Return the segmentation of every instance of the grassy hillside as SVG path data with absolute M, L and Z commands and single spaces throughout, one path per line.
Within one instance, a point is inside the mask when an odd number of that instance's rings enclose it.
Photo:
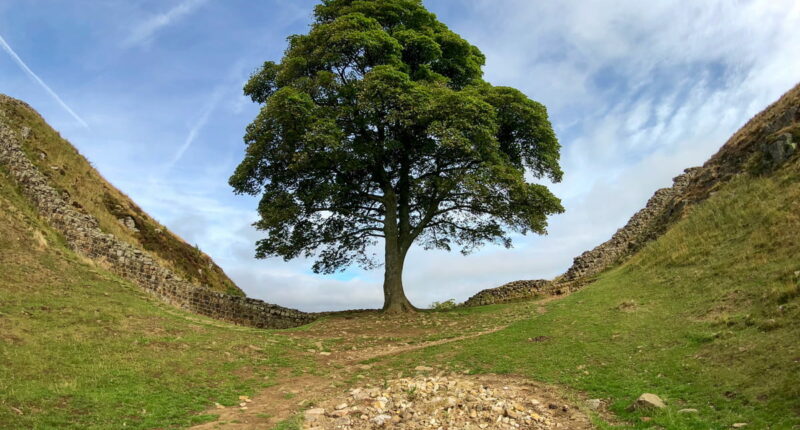
M 606 400 L 611 410 L 638 428 L 695 429 L 728 428 L 735 423 L 749 423 L 748 428 L 794 429 L 800 426 L 800 234 L 800 163 L 795 159 L 779 171 L 768 176 L 741 175 L 725 185 L 660 238 L 623 265 L 603 274 L 597 282 L 577 293 L 547 306 L 548 312 L 517 323 L 503 331 L 453 346 L 433 348 L 398 359 L 398 363 L 445 362 L 477 372 L 511 373 L 568 386 Z M 638 395 L 645 392 L 657 393 L 669 403 L 664 413 L 633 413 L 625 410 Z M 683 408 L 699 409 L 698 414 L 677 414 Z M 545 335 L 544 341 L 531 343 L 528 339 Z
M 209 419 L 199 413 L 215 402 L 233 406 L 239 395 L 249 395 L 274 382 L 279 373 L 310 370 L 314 363 L 291 354 L 295 342 L 274 332 L 236 327 L 181 312 L 147 297 L 138 288 L 115 277 L 79 257 L 66 248 L 60 237 L 45 226 L 14 188 L 0 168 L 0 429 L 98 429 L 121 428 L 173 428 Z
M 32 109 L 19 101 L 0 95 L 0 108 L 8 124 L 26 136 L 21 142 L 29 158 L 49 179 L 54 188 L 69 195 L 76 207 L 98 219 L 101 229 L 135 246 L 148 251 L 166 267 L 170 268 L 183 278 L 219 291 L 240 295 L 244 295 L 238 288 L 213 261 L 210 257 L 178 237 L 141 210 L 136 204 L 105 180 L 75 148 L 54 130 Z M 135 229 L 123 225 L 119 219 L 128 219 L 133 221 Z

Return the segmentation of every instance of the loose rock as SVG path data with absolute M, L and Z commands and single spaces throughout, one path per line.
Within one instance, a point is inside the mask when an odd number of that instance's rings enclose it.
M 654 409 L 662 409 L 666 407 L 662 399 L 658 396 L 654 394 L 648 393 L 644 393 L 630 406 L 629 410 Z

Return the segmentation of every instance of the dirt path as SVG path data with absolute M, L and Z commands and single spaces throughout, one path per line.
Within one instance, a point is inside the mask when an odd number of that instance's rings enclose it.
M 367 314 L 339 317 L 287 334 L 314 346 L 301 354 L 313 354 L 319 365 L 319 374 L 281 377 L 279 384 L 266 389 L 251 398 L 242 397 L 237 407 L 216 406 L 204 413 L 220 415 L 216 421 L 192 427 L 196 429 L 256 430 L 271 429 L 280 422 L 306 410 L 305 428 L 327 429 L 406 428 L 476 428 L 587 429 L 592 428 L 586 415 L 569 404 L 556 388 L 513 377 L 454 375 L 424 366 L 398 373 L 396 377 L 375 376 L 373 364 L 362 363 L 434 346 L 457 342 L 500 331 L 516 320 L 545 312 L 541 301 L 518 304 L 498 312 L 479 315 L 450 313 L 390 316 Z M 415 387 L 409 399 L 409 386 Z
M 359 362 L 398 354 L 429 347 L 464 340 L 499 331 L 506 326 L 501 326 L 474 334 L 410 345 L 383 345 L 362 350 L 344 351 L 340 354 L 320 355 L 324 368 L 331 369 L 331 373 L 325 376 L 307 375 L 282 379 L 280 384 L 267 389 L 252 398 L 242 398 L 239 407 L 226 407 L 216 406 L 205 413 L 219 415 L 218 420 L 193 427 L 193 429 L 234 429 L 238 430 L 251 429 L 271 429 L 273 425 L 292 416 L 305 406 L 314 404 L 342 392 L 341 388 L 335 381 L 345 380 L 361 372 L 370 370 L 371 365 L 358 365 Z

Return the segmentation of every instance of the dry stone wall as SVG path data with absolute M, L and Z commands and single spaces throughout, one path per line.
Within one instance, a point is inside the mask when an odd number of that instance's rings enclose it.
M 477 306 L 500 303 L 529 298 L 537 295 L 546 293 L 547 289 L 551 284 L 551 281 L 545 280 L 521 280 L 511 282 L 495 288 L 487 289 L 483 290 L 469 298 L 463 305 L 466 306 Z
M 46 178 L 30 161 L 19 144 L 17 133 L 0 116 L 0 163 L 18 185 L 23 194 L 31 201 L 43 218 L 47 219 L 52 226 L 63 235 L 75 251 L 94 260 L 103 262 L 112 272 L 137 284 L 142 288 L 168 303 L 195 313 L 242 325 L 260 328 L 288 328 L 308 323 L 316 319 L 315 315 L 267 303 L 260 300 L 217 292 L 207 288 L 191 284 L 160 265 L 145 252 L 109 234 L 102 232 L 96 219 L 89 215 L 79 212 L 72 206 L 68 196 L 63 196 L 50 186 Z
M 657 237 L 662 231 L 660 220 L 669 212 L 675 208 L 674 202 L 683 194 L 694 175 L 698 173 L 699 168 L 691 168 L 685 170 L 683 174 L 674 178 L 672 187 L 658 190 L 648 201 L 645 207 L 632 216 L 628 223 L 614 234 L 611 239 L 575 258 L 573 264 L 563 276 L 562 280 L 568 282 L 596 275 L 607 268 L 617 263 L 625 257 L 631 255 L 641 248 L 644 244 Z

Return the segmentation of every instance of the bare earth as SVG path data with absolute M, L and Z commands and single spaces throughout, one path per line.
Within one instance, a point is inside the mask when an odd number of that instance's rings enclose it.
M 377 370 L 380 359 L 427 347 L 455 342 L 501 330 L 512 322 L 543 311 L 540 301 L 517 304 L 500 312 L 464 316 L 445 313 L 387 316 L 373 313 L 333 316 L 302 330 L 285 332 L 301 345 L 309 346 L 304 353 L 314 356 L 323 371 L 316 375 L 286 376 L 277 384 L 252 397 L 241 396 L 239 405 L 234 407 L 214 406 L 204 413 L 220 416 L 217 420 L 194 427 L 194 429 L 270 429 L 279 422 L 299 414 L 304 418 L 303 429 L 366 429 L 389 428 L 426 429 L 594 429 L 584 409 L 574 406 L 561 389 L 514 376 L 470 375 L 426 366 L 404 369 Z

